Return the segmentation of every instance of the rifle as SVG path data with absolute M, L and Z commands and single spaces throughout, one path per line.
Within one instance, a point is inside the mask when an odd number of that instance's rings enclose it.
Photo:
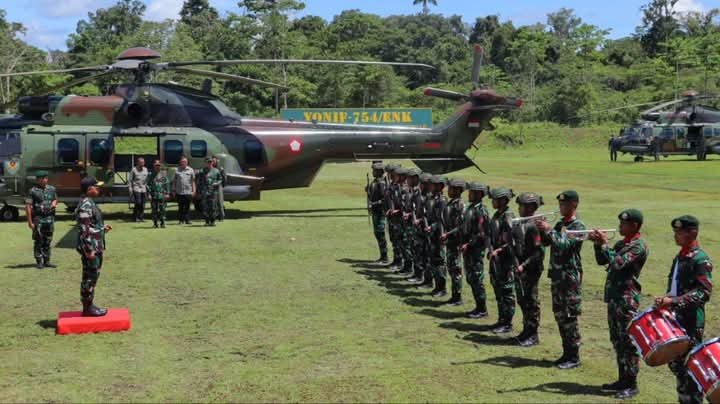
M 370 186 L 369 173 L 366 173 L 366 200 L 368 216 L 368 222 L 371 227 L 372 227 L 371 209 L 372 207 L 371 199 L 370 194 Z
M 521 277 L 522 274 L 518 271 L 520 264 L 516 253 L 517 253 L 514 235 L 513 235 L 511 231 L 511 235 L 509 245 L 511 249 L 513 258 L 513 270 L 517 284 L 518 283 L 519 288 L 520 296 L 524 297 L 524 286 Z M 520 226 L 520 229 L 523 230 L 521 236 L 524 237 L 524 230 L 522 226 L 525 225 L 521 222 L 517 223 L 517 225 Z

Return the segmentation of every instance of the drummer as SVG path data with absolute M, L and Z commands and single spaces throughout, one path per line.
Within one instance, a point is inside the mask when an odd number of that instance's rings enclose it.
M 675 312 L 677 320 L 686 331 L 694 344 L 701 344 L 703 336 L 705 314 L 704 305 L 710 298 L 712 290 L 712 264 L 708 255 L 700 246 L 698 241 L 699 225 L 698 219 L 690 215 L 685 215 L 674 219 L 671 223 L 674 233 L 675 242 L 681 249 L 672 264 L 666 296 L 655 298 L 656 306 L 670 309 Z M 688 373 L 685 363 L 685 354 L 668 365 L 677 378 L 677 390 L 680 403 L 702 403 L 702 394 Z
M 596 229 L 588 237 L 593 241 L 596 261 L 598 265 L 607 265 L 607 276 L 605 284 L 604 300 L 607 304 L 607 311 L 610 339 L 615 351 L 618 369 L 618 381 L 602 385 L 603 390 L 615 391 L 617 399 L 628 399 L 638 395 L 637 378 L 639 370 L 639 356 L 627 332 L 628 325 L 636 315 L 640 299 L 641 286 L 639 282 L 640 273 L 647 259 L 649 252 L 647 245 L 640 233 L 643 222 L 642 212 L 636 209 L 627 209 L 619 214 L 619 234 L 625 238 L 617 241 L 613 247 L 609 247 L 607 234 Z

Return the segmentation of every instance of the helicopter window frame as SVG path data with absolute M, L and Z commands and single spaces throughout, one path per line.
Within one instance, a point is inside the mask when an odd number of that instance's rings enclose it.
M 716 137 L 720 137 L 720 127 L 715 127 L 717 128 L 713 128 L 713 136 Z
M 107 166 L 111 161 L 114 148 L 112 143 L 110 139 L 104 138 L 95 138 L 90 140 L 89 145 L 89 153 L 88 157 L 91 162 L 96 165 Z M 105 153 L 102 160 L 95 159 L 95 153 Z M 109 148 L 105 148 L 103 145 L 103 149 L 99 149 L 98 146 L 104 143 L 109 144 Z
M 168 139 L 163 141 L 163 160 L 165 164 L 169 164 L 174 165 L 178 164 L 184 155 L 184 145 L 181 140 L 173 139 Z M 169 148 L 169 145 L 176 147 L 179 145 L 179 149 L 173 149 Z
M 0 132 L 0 157 L 8 157 L 21 154 L 22 152 L 22 148 L 20 132 L 12 130 L 14 131 Z
M 61 138 L 57 140 L 57 148 L 56 157 L 59 165 L 75 165 L 79 161 L 80 157 L 80 143 L 77 139 L 73 138 Z M 70 159 L 66 157 L 71 157 L 70 153 L 74 153 L 74 158 Z
M 192 158 L 203 158 L 207 156 L 207 151 L 208 149 L 206 140 L 191 140 L 190 145 L 190 154 Z

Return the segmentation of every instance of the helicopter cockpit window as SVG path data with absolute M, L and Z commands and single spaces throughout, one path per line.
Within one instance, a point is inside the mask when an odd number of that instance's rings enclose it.
M 178 164 L 183 155 L 183 145 L 181 141 L 175 140 L 166 140 L 163 144 L 163 150 L 165 163 L 170 164 Z
M 245 161 L 248 165 L 253 166 L 261 165 L 264 161 L 263 144 L 256 140 L 247 140 L 244 145 Z
M 93 164 L 105 166 L 109 163 L 112 153 L 112 142 L 108 139 L 92 139 L 90 142 L 90 159 Z
M 207 153 L 207 143 L 202 140 L 194 140 L 190 142 L 191 153 L 191 157 L 197 158 L 201 158 L 206 157 Z
M 20 140 L 20 135 L 17 133 L 0 133 L 0 157 L 5 157 L 15 155 L 21 153 Z
M 58 161 L 61 164 L 72 164 L 76 163 L 79 159 L 79 142 L 74 139 L 65 138 L 58 141 L 57 149 Z

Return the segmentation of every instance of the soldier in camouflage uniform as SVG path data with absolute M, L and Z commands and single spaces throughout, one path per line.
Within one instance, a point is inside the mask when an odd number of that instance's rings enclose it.
M 412 220 L 414 209 L 413 201 L 416 192 L 419 193 L 418 184 L 419 180 L 420 170 L 415 168 L 405 170 L 405 185 L 402 189 L 402 209 L 403 231 L 403 255 L 404 265 L 400 273 L 407 274 L 413 274 L 416 270 L 416 266 L 414 250 L 415 244 L 415 227 Z
M 424 230 L 427 225 L 427 212 L 429 200 L 431 196 L 432 181 L 432 175 L 428 173 L 422 173 L 419 177 L 420 184 L 419 187 L 420 192 L 414 195 L 413 203 L 414 207 L 414 213 L 413 217 L 415 229 L 415 246 L 414 250 L 416 266 L 418 267 L 415 279 L 410 279 L 410 281 L 420 283 L 419 287 L 424 287 L 433 288 L 433 280 L 429 260 L 429 241 L 427 233 Z
M 403 267 L 402 230 L 401 199 L 401 177 L 397 174 L 397 170 L 401 169 L 400 165 L 391 163 L 386 169 L 391 177 L 391 181 L 386 191 L 385 200 L 386 209 L 386 214 L 388 225 L 388 231 L 393 251 L 393 260 L 390 265 L 391 270 L 398 270 Z
M 458 306 L 462 305 L 461 291 L 462 289 L 462 269 L 459 264 L 461 240 L 461 234 L 462 218 L 464 210 L 464 205 L 461 198 L 466 186 L 465 180 L 455 179 L 450 182 L 448 194 L 450 200 L 447 205 L 443 217 L 443 226 L 447 231 L 440 236 L 446 245 L 446 262 L 447 270 L 451 280 L 451 297 L 447 302 L 448 305 Z
M 475 303 L 475 308 L 466 315 L 474 319 L 487 317 L 486 294 L 484 283 L 484 256 L 489 244 L 489 227 L 490 223 L 489 214 L 482 202 L 483 197 L 489 193 L 488 187 L 475 182 L 467 183 L 468 195 L 468 204 L 463 213 L 461 234 L 462 242 L 460 249 L 462 253 L 466 279 L 471 288 Z
M 445 253 L 444 245 L 441 240 L 441 236 L 444 232 L 443 221 L 443 215 L 447 205 L 447 201 L 443 193 L 446 182 L 445 178 L 438 176 L 433 176 L 431 181 L 433 185 L 433 193 L 429 199 L 430 203 L 428 207 L 427 226 L 424 231 L 429 235 L 429 264 L 435 283 L 435 287 L 431 293 L 433 297 L 441 297 L 447 295 L 446 286 Z
M 212 158 L 206 158 L 206 166 L 198 176 L 202 186 L 198 186 L 202 191 L 202 207 L 205 220 L 207 226 L 215 226 L 215 222 L 218 217 L 217 206 L 218 190 L 222 183 L 221 173 L 214 167 Z
M 36 261 L 36 268 L 41 269 L 45 267 L 55 268 L 56 266 L 50 262 L 51 252 L 51 244 L 54 232 L 55 210 L 58 202 L 55 188 L 48 184 L 48 172 L 44 170 L 36 171 L 37 184 L 30 191 L 26 200 L 26 213 L 28 226 L 32 231 L 34 257 Z
M 408 221 L 404 219 L 406 201 L 409 197 L 409 189 L 406 181 L 407 179 L 408 169 L 400 167 L 395 172 L 398 178 L 398 182 L 393 201 L 393 207 L 391 211 L 391 215 L 397 218 L 400 240 L 400 248 L 402 256 L 402 265 L 398 268 L 397 273 L 407 274 L 412 272 L 413 265 L 412 256 L 412 250 L 408 248 L 407 229 Z
M 627 327 L 637 313 L 641 294 L 641 286 L 639 282 L 640 273 L 648 257 L 649 251 L 646 243 L 641 236 L 640 229 L 643 223 L 643 214 L 638 209 L 627 209 L 619 214 L 619 232 L 625 239 L 616 242 L 613 248 L 609 247 L 607 234 L 595 230 L 588 236 L 594 243 L 595 258 L 598 265 L 607 265 L 607 274 L 604 293 L 604 300 L 608 305 L 607 309 L 610 338 L 616 353 L 619 380 L 601 386 L 605 390 L 617 392 L 616 398 L 628 399 L 638 395 L 637 378 L 639 370 L 639 355 L 627 332 Z
M 542 245 L 540 234 L 534 222 L 524 221 L 512 226 L 513 241 L 515 254 L 517 260 L 516 277 L 515 283 L 518 302 L 523 314 L 523 329 L 516 339 L 521 346 L 528 347 L 539 344 L 538 330 L 540 319 L 540 306 L 538 286 L 541 276 L 544 270 L 544 261 L 545 251 Z M 521 217 L 528 217 L 533 216 L 539 207 L 543 205 L 542 197 L 534 193 L 526 192 L 519 195 L 516 200 L 519 206 L 519 213 Z
M 514 275 L 514 270 L 516 263 L 515 251 L 513 249 L 513 243 L 511 221 L 514 216 L 509 207 L 510 200 L 514 196 L 512 190 L 504 187 L 498 187 L 491 191 L 492 202 L 495 212 L 490 220 L 489 232 L 491 249 L 488 253 L 491 283 L 495 294 L 498 310 L 498 321 L 493 325 L 492 332 L 498 334 L 512 332 L 512 320 L 515 314 Z
M 369 213 L 371 213 L 373 230 L 379 249 L 380 257 L 377 261 L 378 263 L 387 264 L 388 260 L 387 243 L 385 235 L 386 218 L 384 214 L 385 206 L 386 182 L 384 178 L 384 165 L 381 163 L 375 163 L 371 166 L 374 179 L 371 183 L 367 185 L 366 189 Z
M 585 224 L 575 216 L 579 200 L 579 194 L 573 190 L 561 192 L 557 197 L 561 218 L 553 228 L 544 220 L 536 222 L 543 244 L 551 247 L 549 265 L 549 277 L 551 281 L 552 306 L 563 344 L 563 355 L 555 362 L 559 369 L 571 369 L 580 366 L 579 348 L 581 340 L 579 329 L 578 318 L 581 314 L 582 268 L 581 252 L 582 240 L 577 238 L 568 237 L 564 230 L 585 230 Z
M 683 215 L 670 222 L 674 232 L 675 243 L 682 248 L 673 261 L 669 276 L 666 296 L 655 298 L 656 306 L 672 310 L 681 326 L 685 329 L 693 344 L 698 344 L 702 342 L 705 325 L 705 303 L 709 301 L 712 291 L 712 274 L 713 265 L 708 255 L 700 246 L 698 240 L 699 222 L 696 217 L 689 215 Z M 676 377 L 677 381 L 677 390 L 680 403 L 702 403 L 702 393 L 689 375 L 685 364 L 686 356 L 684 355 L 669 363 L 669 367 Z
M 78 227 L 78 235 L 76 248 L 81 257 L 82 265 L 81 300 L 83 307 L 82 316 L 102 316 L 106 314 L 107 310 L 94 305 L 95 288 L 99 277 L 103 262 L 103 257 L 105 249 L 105 234 L 112 230 L 111 226 L 104 224 L 101 212 L 92 199 L 100 195 L 97 187 L 103 185 L 93 177 L 89 176 L 82 179 L 81 184 L 82 198 L 76 209 L 75 214 Z
M 153 170 L 148 179 L 148 189 L 151 202 L 152 216 L 154 227 L 157 228 L 160 221 L 160 228 L 165 228 L 167 201 L 170 195 L 170 181 L 167 175 L 166 171 L 162 170 L 161 162 L 156 159 L 153 165 Z
M 224 200 L 224 188 L 226 184 L 227 180 L 227 176 L 224 167 L 219 165 L 219 159 L 217 156 L 213 156 L 213 166 L 219 171 L 221 179 L 221 184 L 218 188 L 217 207 L 218 220 L 223 221 L 225 217 Z

